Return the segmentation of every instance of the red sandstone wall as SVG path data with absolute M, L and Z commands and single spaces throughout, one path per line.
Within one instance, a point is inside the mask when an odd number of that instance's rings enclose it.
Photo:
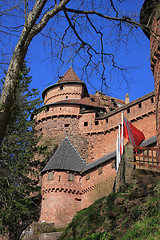
M 118 124 L 121 123 L 121 112 L 115 111 L 109 113 L 105 119 L 96 119 L 95 113 L 91 113 L 79 114 L 79 106 L 68 105 L 70 106 L 55 107 L 48 110 L 50 111 L 41 113 L 37 115 L 37 128 L 43 132 L 43 137 L 44 141 L 46 141 L 48 145 L 54 145 L 54 143 L 59 145 L 64 138 L 67 131 L 67 134 L 73 144 L 78 151 L 87 162 L 93 161 L 115 150 L 116 146 L 116 140 L 118 129 Z M 127 104 L 124 113 L 125 117 L 129 120 L 132 121 L 133 125 L 143 132 L 146 138 L 147 139 L 155 135 L 156 135 L 155 107 L 154 95 L 149 98 L 137 102 L 133 105 Z M 96 126 L 96 121 L 98 123 Z
M 80 84 L 62 84 L 61 85 L 53 86 L 55 87 L 48 90 L 47 89 L 44 99 L 44 104 L 48 104 L 63 100 L 68 99 L 81 99 L 82 93 L 82 85 Z M 64 85 L 63 86 L 63 88 L 61 91 L 60 86 Z
M 90 172 L 90 179 L 87 180 L 86 178 L 87 174 L 85 174 L 82 178 L 81 183 L 83 196 L 82 194 L 82 202 L 81 207 L 82 209 L 87 207 L 94 203 L 97 200 L 105 196 L 109 195 L 112 191 L 115 178 L 116 174 L 115 167 L 114 169 L 114 165 L 112 162 L 107 164 L 102 167 L 102 174 L 98 175 L 98 168 Z
M 157 140 L 157 146 L 160 147 L 160 99 L 159 101 L 160 95 L 160 47 L 159 43 L 160 39 L 160 16 L 159 11 L 157 11 L 156 12 L 157 8 L 154 13 L 152 17 L 151 29 L 152 29 L 150 37 L 150 46 L 151 64 L 151 69 L 153 73 L 154 77 L 155 86 L 156 112 L 156 122 Z M 160 6 L 156 7 L 159 8 Z
M 93 170 L 89 173 L 90 177 L 87 181 L 86 176 L 88 175 L 84 174 L 82 177 L 79 175 L 74 174 L 74 182 L 68 181 L 68 173 L 59 171 L 53 171 L 54 175 L 53 180 L 48 181 L 47 179 L 48 173 L 44 174 L 42 180 L 42 197 L 41 212 L 40 221 L 53 222 L 56 227 L 65 227 L 72 219 L 76 213 L 76 212 L 89 206 L 95 201 L 100 198 L 109 194 L 112 190 L 116 173 L 113 162 L 110 162 L 102 167 L 102 172 L 99 176 L 98 172 L 98 168 Z
M 56 172 L 55 170 L 53 180 L 47 181 L 47 173 L 43 175 L 42 182 L 42 197 L 41 214 L 40 221 L 53 222 L 54 222 L 56 228 L 57 227 L 64 227 L 71 221 L 73 217 L 76 213 L 78 211 L 81 209 L 81 191 L 80 176 L 75 174 L 74 178 L 74 182 L 68 181 L 68 174 L 65 172 Z M 59 179 L 59 175 L 60 177 L 60 182 Z

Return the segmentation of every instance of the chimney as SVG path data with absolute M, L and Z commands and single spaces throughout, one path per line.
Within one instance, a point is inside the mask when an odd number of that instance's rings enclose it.
M 125 104 L 128 104 L 130 102 L 129 99 L 129 95 L 130 94 L 126 93 L 125 100 Z

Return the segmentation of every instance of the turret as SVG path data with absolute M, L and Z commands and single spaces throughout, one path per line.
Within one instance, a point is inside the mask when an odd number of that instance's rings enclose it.
M 43 91 L 42 96 L 44 100 L 44 105 L 49 104 L 64 100 L 75 99 L 80 99 L 86 96 L 88 96 L 88 92 L 86 86 L 84 82 L 80 80 L 72 68 L 71 66 L 62 77 L 61 76 L 57 83 L 48 87 Z
M 70 141 L 68 137 L 66 137 L 60 146 L 55 153 L 51 158 L 45 167 L 42 172 L 42 201 L 40 221 L 54 223 L 56 227 L 65 227 L 71 221 L 73 217 L 81 208 L 81 177 L 80 173 L 86 165 L 83 160 Z

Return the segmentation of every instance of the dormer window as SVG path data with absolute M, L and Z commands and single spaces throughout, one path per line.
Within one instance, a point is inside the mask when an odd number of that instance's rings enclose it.
M 47 180 L 49 180 L 47 181 L 53 180 L 53 172 L 48 172 Z
M 103 173 L 103 169 L 101 165 L 98 169 L 98 175 L 102 174 Z
M 68 173 L 68 181 L 74 181 L 74 174 L 72 173 Z

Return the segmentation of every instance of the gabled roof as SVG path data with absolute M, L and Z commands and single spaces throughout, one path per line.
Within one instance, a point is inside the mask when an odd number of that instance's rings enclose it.
M 76 81 L 81 82 L 81 81 L 78 77 L 76 73 L 74 71 L 72 67 L 70 67 L 66 72 L 58 81 L 58 83 L 65 82 L 78 82 Z
M 66 137 L 63 141 L 62 143 L 57 150 L 53 155 L 45 167 L 42 171 L 42 173 L 52 170 L 66 170 L 78 172 L 81 172 L 82 170 L 86 165 L 85 163 L 70 141 L 68 137 Z

